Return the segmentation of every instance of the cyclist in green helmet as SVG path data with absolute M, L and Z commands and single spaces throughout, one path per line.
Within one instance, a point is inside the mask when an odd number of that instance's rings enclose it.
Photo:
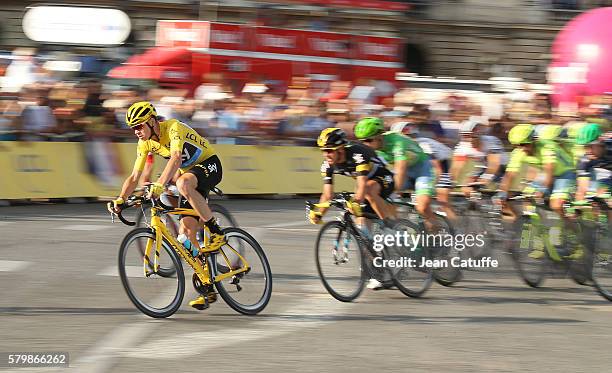
M 418 144 L 417 142 L 402 134 L 395 132 L 385 132 L 382 120 L 375 117 L 365 117 L 358 122 L 354 129 L 355 136 L 363 143 L 375 150 L 380 157 L 393 166 L 395 186 L 395 191 L 399 192 L 413 188 L 416 196 L 417 210 L 424 218 L 427 229 L 432 229 L 434 225 L 434 217 L 431 207 L 431 199 L 434 193 L 434 176 L 432 167 L 429 157 Z
M 578 177 L 578 189 L 576 195 L 576 200 L 583 200 L 587 192 L 599 195 L 609 195 L 612 190 L 612 138 L 605 139 L 601 127 L 597 124 L 591 123 L 581 128 L 576 137 L 576 143 L 585 147 L 585 154 L 579 162 L 577 171 Z

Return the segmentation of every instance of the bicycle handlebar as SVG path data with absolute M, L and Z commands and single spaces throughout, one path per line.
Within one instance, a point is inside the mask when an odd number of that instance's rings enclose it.
M 134 196 L 130 196 L 124 205 L 125 207 L 123 208 L 116 214 L 122 223 L 129 226 L 135 226 L 137 222 L 133 222 L 126 219 L 122 214 L 125 209 L 144 203 L 148 201 L 152 201 L 143 196 L 136 196 L 132 195 Z
M 316 202 L 306 201 L 307 207 L 311 210 L 318 208 L 328 208 L 332 206 L 338 207 L 343 209 L 349 201 L 350 202 L 352 193 L 347 192 L 343 192 L 342 193 L 338 193 L 335 197 L 328 201 L 324 202 L 314 203 Z
M 145 198 L 149 191 L 149 183 L 140 188 L 134 190 L 141 195 L 133 195 L 129 197 L 124 205 L 124 208 L 117 213 L 116 214 L 122 223 L 129 226 L 135 226 L 137 222 L 133 222 L 126 219 L 122 214 L 125 209 L 133 207 L 133 206 L 149 202 L 153 205 L 155 205 L 155 201 L 151 199 Z M 221 197 L 225 195 L 219 188 L 215 187 L 211 191 Z M 173 195 L 179 192 L 171 189 L 168 191 Z
M 336 193 L 335 197 L 328 201 L 316 203 L 311 201 L 306 201 L 306 204 L 309 211 L 318 208 L 328 208 L 334 206 L 339 208 L 352 214 L 354 213 L 349 209 L 348 204 L 351 200 L 353 194 L 349 192 Z M 376 214 L 366 212 L 362 212 L 361 217 L 364 217 L 368 219 L 380 219 Z

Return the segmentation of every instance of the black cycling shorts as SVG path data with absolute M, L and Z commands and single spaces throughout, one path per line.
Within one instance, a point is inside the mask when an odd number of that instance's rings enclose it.
M 222 178 L 222 167 L 219 159 L 215 154 L 201 163 L 196 165 L 185 173 L 190 173 L 196 176 L 198 184 L 196 190 L 206 199 L 208 199 L 209 193 L 215 186 L 221 182 Z M 191 206 L 186 198 L 182 197 L 180 199 L 179 207 L 184 208 L 191 208 Z
M 442 169 L 442 173 L 449 173 L 450 166 L 449 161 L 448 159 L 443 159 L 445 160 L 440 160 L 440 164 Z
M 198 183 L 196 190 L 202 194 L 206 199 L 209 193 L 215 186 L 221 182 L 222 178 L 222 167 L 219 159 L 215 154 L 201 163 L 196 165 L 185 173 L 190 173 L 196 176 Z

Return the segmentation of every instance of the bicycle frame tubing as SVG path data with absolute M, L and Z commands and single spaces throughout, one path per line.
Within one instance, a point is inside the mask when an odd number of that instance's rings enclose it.
M 556 262 L 560 262 L 564 260 L 558 253 L 550 241 L 547 227 L 543 223 L 540 214 L 548 212 L 545 209 L 531 205 L 523 211 L 523 216 L 526 216 L 530 220 L 530 224 L 535 228 L 536 237 L 539 237 L 542 241 L 550 259 Z M 561 235 L 565 234 L 565 228 L 562 220 L 558 225 L 560 230 L 559 234 Z M 522 233 L 521 235 L 521 241 L 522 239 Z
M 346 210 L 343 214 L 343 224 L 345 225 L 347 232 L 352 233 L 356 238 L 364 243 L 364 247 L 368 250 L 370 254 L 374 256 L 378 255 L 369 244 L 367 236 L 365 238 L 363 231 L 357 227 L 351 218 L 351 214 Z M 373 220 L 371 215 L 369 218 L 364 216 L 365 219 L 372 220 L 373 223 L 377 225 L 376 220 L 381 220 L 377 217 Z M 337 239 L 339 239 L 339 235 Z
M 156 242 L 154 262 L 153 268 L 157 271 L 159 267 L 159 254 L 164 237 L 170 243 L 175 251 L 193 268 L 201 282 L 206 285 L 211 285 L 210 273 L 207 269 L 207 260 L 203 266 L 189 254 L 181 243 L 171 234 L 166 226 L 161 220 L 160 216 L 162 209 L 154 206 L 151 209 L 151 228 L 154 232 Z M 212 282 L 219 282 L 227 278 L 249 270 L 250 266 L 246 259 L 236 250 L 228 244 L 227 246 L 238 256 L 242 264 L 241 268 L 217 275 L 213 269 L 214 280 Z M 147 274 L 147 266 L 151 266 L 150 260 L 150 256 L 153 244 L 149 238 L 146 246 L 144 256 L 144 263 L 145 277 Z M 197 213 L 192 209 L 178 209 L 167 212 L 170 214 L 179 214 L 184 215 L 197 216 Z M 230 269 L 231 267 L 230 262 L 223 250 L 219 250 Z M 212 251 L 203 250 L 207 257 Z

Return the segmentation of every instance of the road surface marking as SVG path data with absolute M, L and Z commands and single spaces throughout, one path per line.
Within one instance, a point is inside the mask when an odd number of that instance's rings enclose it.
M 163 320 L 154 320 L 143 314 L 139 316 L 140 322 L 130 322 L 119 326 L 114 329 L 83 354 L 83 356 L 75 361 L 70 363 L 70 369 L 79 373 L 101 373 L 113 371 L 114 361 L 121 356 L 122 352 L 137 344 L 140 341 L 144 340 L 146 336 L 156 331 L 155 323 L 163 322 Z M 151 302 L 151 304 L 159 304 L 158 299 L 167 298 L 168 293 L 174 290 L 169 289 Z
M 77 231 L 96 231 L 106 229 L 109 227 L 107 226 L 101 225 L 81 224 L 77 224 L 75 225 L 69 225 L 57 227 L 53 228 L 56 229 L 68 230 Z
M 305 219 L 303 220 L 281 223 L 269 225 L 264 226 L 263 228 L 279 228 L 297 226 L 303 226 L 308 224 L 308 223 Z
M 23 261 L 0 260 L 0 272 L 11 272 L 18 271 L 25 268 L 31 264 L 31 262 Z
M 127 275 L 129 277 L 138 277 L 143 278 L 144 274 L 143 265 L 139 266 L 125 266 Z M 111 276 L 118 277 L 119 273 L 118 266 L 110 266 L 105 268 L 100 272 L 96 275 L 105 276 Z
M 281 311 L 278 319 L 253 322 L 245 326 L 237 328 L 226 328 L 216 331 L 188 333 L 166 338 L 157 338 L 153 341 L 145 343 L 137 347 L 123 351 L 123 355 L 130 358 L 149 359 L 176 359 L 185 358 L 214 349 L 238 343 L 270 338 L 291 333 L 304 328 L 317 328 L 329 323 L 324 317 L 340 315 L 354 304 L 339 302 L 328 295 L 325 297 L 313 297 L 305 296 L 301 297 L 302 301 L 285 311 Z

